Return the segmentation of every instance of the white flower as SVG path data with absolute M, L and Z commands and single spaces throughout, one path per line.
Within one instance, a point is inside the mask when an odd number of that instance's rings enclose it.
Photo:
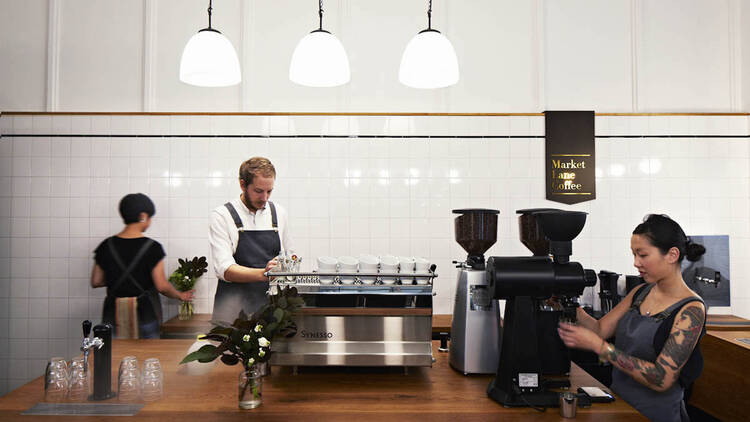
M 249 366 L 253 365 L 255 361 L 254 358 L 249 358 L 248 361 L 248 366 Z
M 247 335 L 247 334 L 243 336 L 243 340 L 244 342 L 248 342 L 250 339 L 250 335 Z
M 265 355 L 265 351 L 261 348 L 260 348 L 258 353 L 259 357 L 263 357 Z
M 189 277 L 188 276 L 184 276 L 185 281 L 186 280 L 189 280 Z
M 270 345 L 270 341 L 269 341 L 264 337 L 262 337 L 258 339 L 258 344 L 262 347 L 267 347 Z
M 259 333 L 262 329 L 263 328 L 262 325 L 258 324 L 257 324 L 254 329 L 254 332 Z

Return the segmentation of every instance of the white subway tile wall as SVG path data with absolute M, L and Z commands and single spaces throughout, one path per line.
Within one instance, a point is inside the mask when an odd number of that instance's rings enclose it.
M 750 318 L 750 255 L 750 141 L 746 138 L 668 138 L 672 135 L 748 135 L 748 116 L 597 116 L 596 135 L 613 137 L 596 139 L 597 200 L 569 206 L 544 200 L 544 119 L 537 116 L 455 117 L 356 116 L 2 116 L 0 147 L 0 395 L 42 374 L 46 357 L 57 355 L 71 357 L 78 353 L 82 319 L 99 320 L 105 291 L 88 286 L 94 248 L 102 239 L 119 231 L 122 225 L 116 208 L 120 197 L 131 192 L 145 192 L 155 201 L 157 212 L 148 235 L 165 245 L 168 272 L 175 269 L 178 257 L 208 255 L 207 230 L 209 211 L 239 194 L 237 173 L 240 162 L 254 155 L 268 156 L 276 166 L 278 177 L 272 199 L 288 208 L 294 247 L 308 270 L 317 255 L 380 254 L 425 256 L 437 265 L 434 313 L 452 313 L 456 271 L 451 261 L 467 255 L 453 239 L 453 208 L 483 207 L 500 209 L 498 241 L 486 255 L 528 255 L 518 239 L 515 209 L 551 206 L 590 212 L 587 224 L 573 245 L 573 258 L 588 268 L 634 274 L 628 239 L 633 228 L 649 212 L 668 213 L 691 234 L 726 234 L 730 235 L 732 307 L 711 310 Z M 195 304 L 198 313 L 211 313 L 217 277 L 210 272 L 199 281 Z M 177 302 L 162 298 L 166 319 L 177 315 Z M 357 138 L 353 135 L 376 135 L 392 137 Z M 423 137 L 446 134 L 457 138 Z M 191 137 L 164 138 L 166 134 Z

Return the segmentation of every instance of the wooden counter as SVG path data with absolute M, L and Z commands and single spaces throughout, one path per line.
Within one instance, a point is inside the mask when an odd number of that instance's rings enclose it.
M 750 331 L 750 320 L 749 320 L 732 315 L 720 314 L 713 314 L 715 315 L 708 314 L 706 324 L 706 329 L 712 331 Z
M 211 421 L 222 420 L 321 420 L 329 421 L 400 420 L 502 420 L 507 421 L 530 420 L 561 420 L 558 409 L 548 409 L 544 414 L 529 408 L 505 408 L 486 397 L 485 391 L 491 376 L 462 376 L 448 366 L 448 353 L 437 353 L 438 342 L 432 342 L 436 360 L 432 368 L 410 368 L 407 376 L 398 368 L 300 368 L 299 375 L 292 375 L 289 368 L 273 367 L 263 386 L 263 404 L 257 409 L 241 411 L 237 406 L 237 382 L 240 366 L 228 367 L 218 362 L 208 374 L 201 376 L 186 375 L 177 365 L 190 344 L 191 340 L 115 340 L 113 347 L 113 369 L 115 383 L 117 363 L 125 355 L 135 355 L 141 363 L 147 357 L 158 357 L 164 369 L 164 398 L 148 404 L 134 417 L 139 420 L 150 420 L 162 422 L 189 420 Z M 101 421 L 104 417 L 66 417 L 20 416 L 21 413 L 42 399 L 43 393 L 42 376 L 0 398 L 0 421 L 60 421 L 69 420 Z M 590 408 L 578 410 L 577 420 L 626 421 L 646 419 L 619 398 L 612 404 L 595 404 Z M 571 379 L 573 386 L 603 386 L 573 364 Z
M 737 341 L 736 338 L 750 338 L 750 330 L 746 331 L 709 331 L 703 338 L 700 343 L 704 361 L 704 371 L 695 383 L 689 403 L 698 408 L 723 421 L 747 421 L 747 395 L 750 390 L 750 380 L 747 375 L 750 367 L 750 345 Z

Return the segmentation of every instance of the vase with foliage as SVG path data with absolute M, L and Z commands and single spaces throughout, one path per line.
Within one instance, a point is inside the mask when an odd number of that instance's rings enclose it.
M 207 272 L 207 261 L 205 256 L 182 259 L 178 259 L 179 267 L 170 275 L 169 280 L 175 287 L 179 291 L 183 292 L 193 290 L 198 278 Z M 191 319 L 194 312 L 193 303 L 188 301 L 181 301 L 178 315 L 180 320 L 187 320 Z
M 240 408 L 247 409 L 259 406 L 261 401 L 263 379 L 258 366 L 268 361 L 272 355 L 271 344 L 274 339 L 282 337 L 293 337 L 297 332 L 297 327 L 293 319 L 293 314 L 304 305 L 304 300 L 299 296 L 296 287 L 286 287 L 278 290 L 276 294 L 269 295 L 267 304 L 255 313 L 249 316 L 242 310 L 232 324 L 224 321 L 211 321 L 214 326 L 209 333 L 201 337 L 215 343 L 206 345 L 184 357 L 181 363 L 197 361 L 204 363 L 213 361 L 218 357 L 224 364 L 231 365 L 242 364 L 243 370 L 239 376 L 238 404 Z

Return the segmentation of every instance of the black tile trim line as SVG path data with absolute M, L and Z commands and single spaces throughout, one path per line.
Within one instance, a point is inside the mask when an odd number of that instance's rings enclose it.
M 268 138 L 272 139 L 279 138 L 293 138 L 312 139 L 316 138 L 335 139 L 355 138 L 372 139 L 491 139 L 545 139 L 544 135 L 365 135 L 307 135 L 303 134 L 293 135 L 271 135 L 249 134 L 202 135 L 184 134 L 152 135 L 120 134 L 0 134 L 0 138 L 9 137 L 78 138 Z M 654 138 L 674 138 L 679 139 L 702 138 L 746 138 L 750 139 L 750 135 L 601 135 L 594 137 L 598 139 L 617 138 L 637 139 Z

